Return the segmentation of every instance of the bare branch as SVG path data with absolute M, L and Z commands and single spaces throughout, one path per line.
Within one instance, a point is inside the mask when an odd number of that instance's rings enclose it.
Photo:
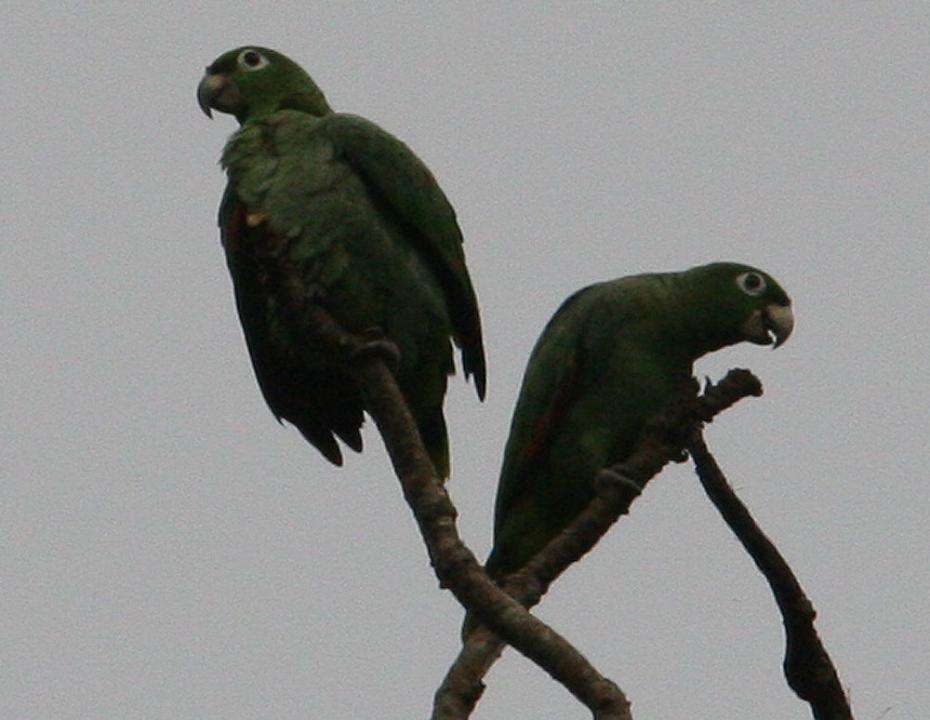
M 852 720 L 852 711 L 841 685 L 835 668 L 814 627 L 816 612 L 787 563 L 774 545 L 760 529 L 745 506 L 735 494 L 708 449 L 700 432 L 696 432 L 689 443 L 689 451 L 694 461 L 697 473 L 706 493 L 767 580 L 783 618 L 786 635 L 786 648 L 783 666 L 787 682 L 797 695 L 811 705 L 813 717 L 817 720 Z
M 302 329 L 323 349 L 351 367 L 365 396 L 366 409 L 378 427 L 407 501 L 413 512 L 441 587 L 449 589 L 466 608 L 479 612 L 505 640 L 549 673 L 590 709 L 595 720 L 631 720 L 628 701 L 620 689 L 611 681 L 603 676 L 568 642 L 535 617 L 491 581 L 472 553 L 460 539 L 456 527 L 456 512 L 423 446 L 414 421 L 393 376 L 377 353 L 366 351 L 366 344 L 340 327 L 324 309 L 317 305 L 296 280 L 297 275 L 287 261 L 280 258 L 282 300 L 290 306 L 293 318 L 298 318 Z
M 435 695 L 431 720 L 464 720 L 469 717 L 483 693 L 485 686 L 482 680 L 507 645 L 502 639 L 486 626 L 479 626 L 464 640 L 462 648 L 448 671 Z
M 679 402 L 650 424 L 639 445 L 624 463 L 602 470 L 596 481 L 596 496 L 585 510 L 518 572 L 502 579 L 501 586 L 528 609 L 538 603 L 553 581 L 591 549 L 629 507 L 652 477 L 658 474 L 669 461 L 683 461 L 682 452 L 688 438 L 702 422 L 710 422 L 718 414 L 745 397 L 762 395 L 762 387 L 758 379 L 747 370 L 733 369 L 716 385 L 708 384 L 701 396 L 696 398 L 697 386 L 693 381 L 683 387 Z M 432 720 L 460 720 L 469 716 L 485 688 L 482 680 L 503 650 L 504 641 L 483 627 L 475 630 L 465 639 L 462 649 L 450 668 L 435 696 Z

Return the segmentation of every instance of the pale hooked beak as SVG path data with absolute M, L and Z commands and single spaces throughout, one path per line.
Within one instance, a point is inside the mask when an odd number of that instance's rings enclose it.
M 197 86 L 197 96 L 198 104 L 207 117 L 212 118 L 212 109 L 216 109 L 222 112 L 235 113 L 242 103 L 241 96 L 235 82 L 230 79 L 228 75 L 208 72 Z
M 794 315 L 789 305 L 770 304 L 764 308 L 754 311 L 741 327 L 744 337 L 751 342 L 762 345 L 772 345 L 774 349 L 782 345 L 791 334 L 794 326 Z

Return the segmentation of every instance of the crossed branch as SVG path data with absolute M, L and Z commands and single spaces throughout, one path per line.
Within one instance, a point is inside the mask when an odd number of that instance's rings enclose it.
M 768 580 L 785 620 L 787 648 L 784 666 L 790 687 L 811 705 L 815 720 L 852 720 L 851 710 L 834 668 L 813 627 L 814 610 L 787 565 L 733 493 L 702 440 L 702 425 L 744 397 L 762 395 L 761 383 L 747 370 L 732 370 L 718 385 L 708 385 L 699 397 L 695 382 L 675 406 L 651 423 L 635 452 L 622 464 L 601 470 L 596 480 L 596 495 L 588 507 L 521 570 L 498 584 L 491 580 L 460 538 L 456 526 L 457 513 L 427 455 L 413 419 L 390 370 L 376 353 L 366 352 L 366 342 L 344 331 L 298 284 L 292 268 L 281 259 L 282 296 L 315 344 L 352 369 L 364 394 L 367 411 L 379 429 L 405 497 L 415 517 L 441 587 L 449 589 L 466 609 L 474 611 L 485 624 L 470 635 L 436 694 L 432 720 L 461 720 L 468 717 L 483 692 L 483 677 L 508 643 L 541 667 L 590 709 L 594 720 L 632 720 L 628 699 L 618 686 L 598 672 L 582 654 L 560 635 L 528 612 L 561 573 L 588 552 L 619 517 L 624 514 L 648 482 L 670 461 L 684 461 L 686 449 L 691 455 L 706 491 Z

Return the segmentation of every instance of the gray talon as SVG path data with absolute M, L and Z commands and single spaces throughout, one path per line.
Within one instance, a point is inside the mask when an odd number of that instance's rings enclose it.
M 395 374 L 400 364 L 401 354 L 396 344 L 387 338 L 383 331 L 377 327 L 364 329 L 358 336 L 365 341 L 352 352 L 352 359 L 370 355 L 380 358 L 388 367 Z
M 600 469 L 595 480 L 596 487 L 601 488 L 611 488 L 620 490 L 638 495 L 642 493 L 642 487 L 637 483 L 628 477 L 616 471 L 611 467 Z

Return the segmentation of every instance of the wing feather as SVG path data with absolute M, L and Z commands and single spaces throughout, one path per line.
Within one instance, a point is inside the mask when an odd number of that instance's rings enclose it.
M 480 319 L 476 297 L 465 262 L 462 236 L 452 207 L 431 173 L 408 146 L 373 123 L 360 117 L 346 114 L 334 114 L 326 117 L 324 129 L 334 146 L 365 182 L 369 189 L 408 231 L 408 235 L 435 275 L 442 290 L 453 327 L 453 339 L 462 351 L 463 367 L 466 377 L 473 376 L 479 397 L 484 399 L 486 384 L 486 366 Z

